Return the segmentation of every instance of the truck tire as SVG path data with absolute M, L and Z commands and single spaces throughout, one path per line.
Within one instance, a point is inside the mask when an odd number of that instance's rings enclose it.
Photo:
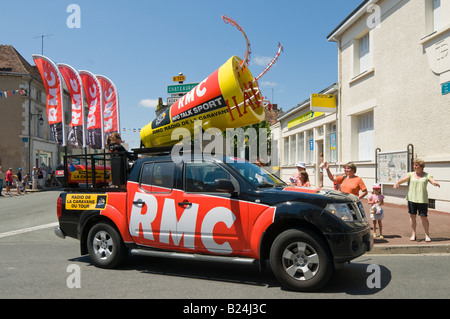
M 101 222 L 94 225 L 90 230 L 87 237 L 87 247 L 89 255 L 94 265 L 101 268 L 107 268 L 109 269 L 118 267 L 124 260 L 129 252 L 125 246 L 119 233 L 114 227 L 109 224 L 104 222 Z
M 319 289 L 325 285 L 331 276 L 333 269 L 332 261 L 328 252 L 325 242 L 319 237 L 313 233 L 306 230 L 295 229 L 291 229 L 283 232 L 277 237 L 272 244 L 270 252 L 270 266 L 275 276 L 283 287 L 290 290 L 299 291 L 314 291 Z

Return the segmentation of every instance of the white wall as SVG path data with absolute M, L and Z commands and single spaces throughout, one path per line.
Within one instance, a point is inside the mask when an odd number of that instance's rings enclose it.
M 341 106 L 340 121 L 342 130 L 341 149 L 341 162 L 354 161 L 359 166 L 367 166 L 368 170 L 361 170 L 360 176 L 370 181 L 374 179 L 374 162 L 359 161 L 357 143 L 358 115 L 373 110 L 374 124 L 374 148 L 380 148 L 382 152 L 406 150 L 408 144 L 414 144 L 414 156 L 426 160 L 426 171 L 430 172 L 441 185 L 441 189 L 428 185 L 429 197 L 436 200 L 437 209 L 450 212 L 450 125 L 450 94 L 441 95 L 441 83 L 450 73 L 450 51 L 443 50 L 442 45 L 450 42 L 450 10 L 442 10 L 444 25 L 439 31 L 430 36 L 427 18 L 427 1 L 385 0 L 377 2 L 381 10 L 381 23 L 378 28 L 369 29 L 366 21 L 367 15 L 345 31 L 339 39 L 339 72 L 341 83 Z M 357 38 L 366 32 L 370 34 L 370 43 L 372 66 L 369 71 L 361 75 L 354 73 Z M 390 185 L 383 188 L 388 201 L 405 204 L 406 186 L 394 191 Z M 449 6 L 449 1 L 443 0 L 442 5 Z M 434 65 L 439 63 L 439 69 Z M 367 181 L 366 186 L 372 186 Z

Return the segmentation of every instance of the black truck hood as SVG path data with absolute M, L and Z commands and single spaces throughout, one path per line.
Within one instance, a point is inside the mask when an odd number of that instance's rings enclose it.
M 353 202 L 359 199 L 354 195 L 345 193 L 331 189 L 319 188 L 314 188 L 294 187 L 290 186 L 288 187 L 259 188 L 254 194 L 261 203 L 271 205 L 275 205 L 278 203 L 290 201 L 301 202 L 307 202 L 316 205 L 325 207 L 328 203 L 345 202 Z

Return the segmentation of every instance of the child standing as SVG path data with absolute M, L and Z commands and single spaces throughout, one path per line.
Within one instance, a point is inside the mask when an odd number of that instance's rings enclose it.
M 309 180 L 309 176 L 307 172 L 306 171 L 302 171 L 298 173 L 298 175 L 291 177 L 290 180 L 292 186 L 309 187 L 311 186 Z
M 378 238 L 383 239 L 382 230 L 382 220 L 384 217 L 384 212 L 381 207 L 384 203 L 384 195 L 381 194 L 381 185 L 377 184 L 373 184 L 373 190 L 372 194 L 368 198 L 368 202 L 371 206 L 371 218 L 373 221 L 373 230 L 374 232 L 373 237 L 376 238 L 377 236 L 377 223 L 378 223 L 380 234 Z
M 297 186 L 306 187 L 310 187 L 309 177 L 307 172 L 305 171 L 301 171 L 299 175 L 299 179 L 297 181 Z

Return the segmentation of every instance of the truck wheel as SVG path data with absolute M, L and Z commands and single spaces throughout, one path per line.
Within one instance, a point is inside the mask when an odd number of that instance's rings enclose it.
M 312 233 L 296 229 L 290 229 L 280 234 L 273 242 L 270 253 L 270 265 L 275 276 L 279 281 L 281 285 L 288 289 L 296 291 L 312 291 L 320 289 L 329 279 L 332 273 L 333 267 L 331 260 L 323 240 Z
M 128 251 L 124 244 L 118 231 L 109 224 L 100 222 L 94 225 L 89 231 L 87 239 L 87 246 L 90 257 L 95 266 L 103 268 L 115 268 L 126 258 Z

